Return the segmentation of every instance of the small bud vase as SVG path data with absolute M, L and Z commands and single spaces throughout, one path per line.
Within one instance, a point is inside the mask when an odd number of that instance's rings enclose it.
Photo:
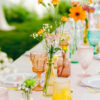
M 44 85 L 43 94 L 45 96 L 52 96 L 53 94 L 53 87 L 55 79 L 54 68 L 53 64 L 54 65 L 52 62 L 53 61 L 48 61 L 46 72 L 45 77 L 45 81 Z
M 70 61 L 68 57 L 66 57 L 66 52 L 63 51 L 62 53 L 62 57 L 59 57 L 57 65 L 57 76 L 60 77 L 69 77 L 71 73 L 70 65 L 71 67 Z

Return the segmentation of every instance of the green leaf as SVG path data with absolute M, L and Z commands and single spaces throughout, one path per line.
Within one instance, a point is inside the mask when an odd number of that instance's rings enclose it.
M 45 3 L 41 2 L 41 4 L 45 7 L 46 7 Z
M 23 82 L 25 83 L 27 87 L 35 86 L 36 82 L 36 79 L 28 79 Z
M 55 48 L 55 53 L 60 50 L 62 49 L 60 48 Z
M 51 4 L 49 2 L 48 5 L 49 6 L 51 7 Z

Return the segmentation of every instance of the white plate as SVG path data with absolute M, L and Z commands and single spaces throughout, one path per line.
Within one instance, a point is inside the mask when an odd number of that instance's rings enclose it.
M 100 75 L 95 75 L 97 76 L 91 76 L 93 77 L 86 78 L 82 80 L 82 83 L 90 87 L 96 88 L 100 89 Z
M 12 74 L 5 76 L 3 80 L 2 81 L 3 85 L 7 86 L 16 87 L 17 87 L 18 84 L 20 84 L 27 79 L 36 77 L 36 74 L 32 73 L 14 73 L 16 74 Z

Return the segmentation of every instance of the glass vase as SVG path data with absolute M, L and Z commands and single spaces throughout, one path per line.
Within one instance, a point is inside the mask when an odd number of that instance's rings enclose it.
M 83 41 L 84 45 L 88 45 L 87 32 L 88 34 L 88 21 L 87 19 L 85 26 L 83 36 Z
M 60 77 L 69 77 L 71 72 L 70 65 L 71 67 L 70 61 L 68 57 L 66 57 L 66 52 L 62 51 L 62 57 L 59 57 L 57 65 L 57 76 Z
M 69 49 L 70 47 L 70 52 L 69 56 L 71 60 L 71 63 L 78 63 L 77 53 L 77 49 L 80 44 L 83 44 L 83 38 L 84 26 L 85 26 L 84 22 L 78 21 L 77 23 L 75 22 L 74 26 L 74 30 L 71 34 L 70 45 Z
M 52 96 L 53 94 L 53 87 L 55 79 L 54 68 L 53 64 L 54 65 L 52 62 L 53 61 L 48 61 L 46 72 L 45 76 L 45 80 L 43 92 L 44 96 Z
M 22 95 L 22 99 L 20 100 L 35 100 L 32 98 L 32 94 L 30 93 L 24 93 L 23 91 Z

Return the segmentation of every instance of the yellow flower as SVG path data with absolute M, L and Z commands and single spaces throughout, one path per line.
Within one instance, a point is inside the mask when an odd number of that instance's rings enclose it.
M 42 3 L 44 1 L 42 0 L 38 0 L 38 4 Z
M 41 29 L 38 31 L 38 35 L 41 35 L 44 31 L 45 30 Z
M 65 52 L 69 49 L 68 48 L 67 46 L 62 46 L 62 48 Z
M 52 3 L 55 5 L 59 4 L 59 0 L 52 0 Z
M 66 16 L 62 16 L 61 19 L 61 21 L 65 22 L 69 20 L 68 19 Z
M 94 2 L 92 0 L 88 0 L 90 1 L 90 5 L 91 4 Z
M 77 22 L 79 20 L 83 21 L 84 20 L 86 19 L 86 13 L 84 9 L 83 11 L 83 8 L 79 6 L 75 7 L 72 7 L 70 10 L 70 12 L 69 16 L 75 20 Z
M 70 36 L 65 34 L 61 34 L 61 39 L 63 39 L 67 41 L 71 40 L 70 39 Z

